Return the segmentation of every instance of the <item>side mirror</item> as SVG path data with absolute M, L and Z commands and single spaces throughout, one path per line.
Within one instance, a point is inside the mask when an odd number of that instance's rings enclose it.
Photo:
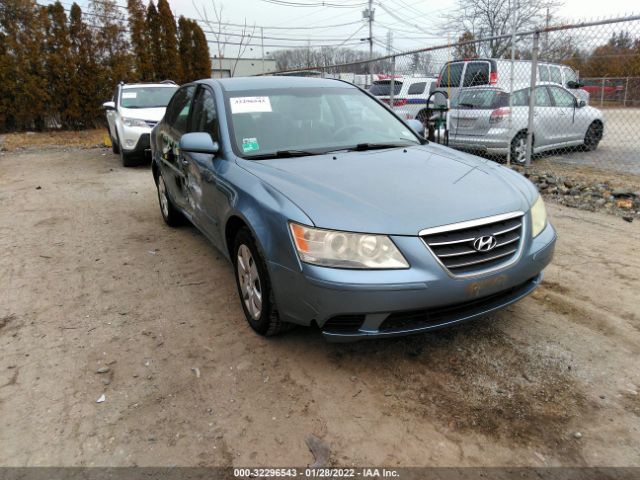
M 116 109 L 116 107 L 115 102 L 111 101 L 108 101 L 102 104 L 103 108 L 108 111 L 115 111 Z
M 425 128 L 423 123 L 420 121 L 416 119 L 411 119 L 407 121 L 408 126 L 415 132 L 420 136 L 424 136 L 425 132 Z
M 586 106 L 586 102 L 583 100 L 576 99 L 575 104 L 577 109 L 578 108 L 582 108 Z
M 182 136 L 179 143 L 179 147 L 181 151 L 192 153 L 199 153 L 215 155 L 219 152 L 219 147 L 218 143 L 213 141 L 210 134 L 203 132 L 193 132 L 191 133 L 187 133 Z

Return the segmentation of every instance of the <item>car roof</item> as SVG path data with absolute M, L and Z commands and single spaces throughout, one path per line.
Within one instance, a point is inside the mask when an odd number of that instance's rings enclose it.
M 463 87 L 460 91 L 486 90 L 496 90 L 506 92 L 510 91 L 507 86 L 487 85 L 477 85 L 475 86 L 467 87 Z M 526 83 L 514 83 L 513 87 L 513 91 L 517 91 L 522 89 L 526 89 L 530 88 L 530 83 L 528 82 Z M 544 81 L 538 81 L 535 86 L 554 86 L 558 87 L 563 88 L 560 84 L 554 82 Z
M 198 83 L 213 84 L 217 83 L 226 91 L 234 91 L 289 88 L 351 88 L 358 89 L 353 84 L 339 79 L 327 79 L 306 77 L 284 76 L 257 76 L 253 77 L 238 77 L 214 79 L 203 79 Z
M 132 88 L 147 87 L 168 87 L 177 88 L 178 86 L 177 84 L 173 83 L 133 83 L 131 84 L 126 84 L 122 85 L 123 90 L 124 89 Z

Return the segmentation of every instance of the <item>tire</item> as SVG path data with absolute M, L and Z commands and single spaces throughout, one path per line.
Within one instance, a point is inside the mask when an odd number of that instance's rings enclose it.
M 120 153 L 120 149 L 119 144 L 117 141 L 117 140 L 110 136 L 111 141 L 112 145 L 112 151 L 114 154 L 118 154 Z
M 518 164 L 523 165 L 526 161 L 526 150 L 527 134 L 524 132 L 519 132 L 513 139 L 510 146 L 511 150 L 511 161 Z
M 180 226 L 184 220 L 183 216 L 173 203 L 168 193 L 164 179 L 160 171 L 158 173 L 156 183 L 161 214 L 166 224 L 172 227 Z
M 597 122 L 592 122 L 589 126 L 585 135 L 583 147 L 583 151 L 592 151 L 596 150 L 602 138 L 603 134 L 603 125 Z
M 250 231 L 246 227 L 239 230 L 233 242 L 232 258 L 238 293 L 246 319 L 253 330 L 264 336 L 273 336 L 287 329 L 288 324 L 280 320 L 273 294 L 267 269 L 264 261 L 256 246 L 254 239 Z

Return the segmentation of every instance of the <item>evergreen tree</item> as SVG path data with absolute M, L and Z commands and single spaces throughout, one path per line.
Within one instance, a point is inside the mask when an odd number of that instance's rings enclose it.
M 70 9 L 69 20 L 70 55 L 72 60 L 73 70 L 70 81 L 70 91 L 67 108 L 66 118 L 70 128 L 78 129 L 96 125 L 96 120 L 103 117 L 99 96 L 102 88 L 97 81 L 99 68 L 95 60 L 94 41 L 90 27 L 83 21 L 81 9 L 75 2 Z
M 46 87 L 45 65 L 43 60 L 45 56 L 44 28 L 46 23 L 46 7 L 38 7 L 34 0 L 4 0 L 0 6 L 0 30 L 3 35 L 3 60 L 5 80 L 1 89 L 4 93 L 5 102 L 9 102 L 4 114 L 4 130 L 14 130 L 43 129 L 45 125 L 45 108 L 49 98 Z
M 194 76 L 192 68 L 192 48 L 193 44 L 192 39 L 192 22 L 183 16 L 180 16 L 178 22 L 178 36 L 179 42 L 178 47 L 181 66 L 181 77 L 176 80 L 180 83 L 186 83 L 193 80 Z
M 211 59 L 207 40 L 205 34 L 196 21 L 192 20 L 192 35 L 193 39 L 192 58 L 192 66 L 193 80 L 197 79 L 210 78 L 212 71 Z
M 145 36 L 145 8 L 141 0 L 128 0 L 127 4 L 129 25 L 130 38 L 135 66 L 135 77 L 139 80 L 145 81 L 150 80 L 154 77 L 154 69 L 151 63 L 150 52 L 150 46 L 147 42 Z
M 160 21 L 158 13 L 153 0 L 151 0 L 147 8 L 145 23 L 145 41 L 150 48 L 149 53 L 150 64 L 152 67 L 153 74 L 147 80 L 156 80 L 160 77 L 158 68 L 159 64 L 162 60 L 162 52 L 160 36 Z
M 46 76 L 44 80 L 49 90 L 49 99 L 47 107 L 47 118 L 51 120 L 51 124 L 67 127 L 67 113 L 71 79 L 74 73 L 74 67 L 72 63 L 70 41 L 66 14 L 63 5 L 59 1 L 46 7 L 45 41 L 46 55 L 45 59 L 46 71 Z
M 128 81 L 132 71 L 132 58 L 126 36 L 125 19 L 115 0 L 91 0 L 89 6 L 91 17 L 91 25 L 95 42 L 94 46 L 95 58 L 99 67 L 97 82 L 99 87 L 95 101 L 101 103 L 111 96 L 116 84 L 121 81 Z
M 182 76 L 180 71 L 181 67 L 178 55 L 178 45 L 175 19 L 171 11 L 169 4 L 167 0 L 158 0 L 158 10 L 160 31 L 161 60 L 156 66 L 156 70 L 159 80 L 170 79 L 174 78 L 179 80 Z

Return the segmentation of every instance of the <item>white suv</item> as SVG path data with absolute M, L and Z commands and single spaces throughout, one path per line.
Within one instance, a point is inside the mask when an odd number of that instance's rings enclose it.
M 404 119 L 417 119 L 423 121 L 426 119 L 426 112 L 428 97 L 434 89 L 437 81 L 437 77 L 398 77 L 394 79 L 394 92 L 393 109 L 395 113 Z M 375 80 L 369 89 L 369 93 L 376 96 L 382 101 L 389 104 L 391 88 L 391 79 L 386 79 Z
M 167 104 L 178 87 L 174 82 L 165 81 L 160 83 L 119 84 L 116 88 L 112 100 L 104 103 L 113 152 L 120 154 L 123 166 L 132 166 L 145 159 L 146 155 L 150 150 L 150 131 L 164 115 Z

